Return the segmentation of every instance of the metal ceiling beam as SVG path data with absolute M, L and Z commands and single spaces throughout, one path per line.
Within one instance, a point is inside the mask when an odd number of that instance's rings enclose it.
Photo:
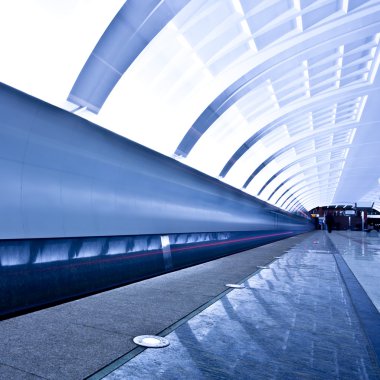
M 304 178 L 288 188 L 288 189 L 283 192 L 280 196 L 275 203 L 275 205 L 277 205 L 283 197 L 291 191 L 297 186 L 301 184 L 309 179 L 314 177 L 315 179 L 316 174 L 313 174 L 309 176 Z M 321 176 L 329 173 L 340 172 L 342 172 L 343 168 L 338 168 L 340 169 L 335 169 L 331 170 L 331 169 L 325 171 L 317 174 L 317 176 Z
M 327 176 L 325 179 L 318 179 L 312 182 L 308 183 L 296 190 L 287 197 L 280 206 L 282 209 L 289 200 L 290 198 L 295 197 L 297 193 L 305 189 L 309 189 L 315 185 L 318 185 L 324 182 L 329 181 L 340 178 L 340 173 L 339 175 L 335 175 L 331 177 L 331 178 Z M 291 203 L 287 205 L 289 206 Z
M 296 199 L 301 203 L 303 204 L 309 197 L 313 195 L 320 194 L 320 195 L 319 199 L 325 193 L 329 191 L 330 192 L 335 192 L 336 189 L 334 188 L 327 187 L 322 193 L 320 189 L 317 189 L 319 188 L 305 190 L 302 194 L 298 195 L 299 196 L 292 201 L 292 202 L 287 205 L 286 209 L 290 212 L 293 208 L 292 204 Z M 338 185 L 334 183 L 333 186 L 337 186 Z
M 261 129 L 243 143 L 240 147 L 230 158 L 220 173 L 221 178 L 222 177 L 226 176 L 231 169 L 241 157 L 245 154 L 259 141 L 274 130 L 280 125 L 284 124 L 286 119 L 295 115 L 301 115 L 310 112 L 317 111 L 321 107 L 345 100 L 359 97 L 371 93 L 378 92 L 380 89 L 375 87 L 371 87 L 367 84 L 363 84 L 358 86 L 349 86 L 343 89 L 336 89 L 325 94 L 322 94 L 309 98 L 302 102 L 295 102 L 287 113 Z M 304 132 L 293 137 L 298 139 L 299 135 L 307 135 L 309 132 Z M 247 186 L 253 178 L 257 173 L 253 177 L 249 177 L 247 181 Z M 356 124 L 358 123 L 351 123 L 350 125 Z
M 67 100 L 92 112 L 98 113 L 109 95 L 122 76 L 138 56 L 151 41 L 165 26 L 190 0 L 144 0 L 143 7 L 140 0 L 128 0 L 121 8 L 103 34 L 83 67 L 68 96 Z
M 344 162 L 345 160 L 341 158 L 337 159 L 324 161 L 321 161 L 308 166 L 302 167 L 302 169 L 293 174 L 289 177 L 284 180 L 274 189 L 270 195 L 267 200 L 270 201 L 271 199 L 278 190 L 285 185 L 286 185 L 286 183 L 300 175 L 312 169 L 314 169 L 327 164 L 327 163 L 332 164 L 330 163 Z

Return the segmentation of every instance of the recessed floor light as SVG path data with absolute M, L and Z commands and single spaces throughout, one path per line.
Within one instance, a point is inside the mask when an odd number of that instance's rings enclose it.
M 262 269 L 268 269 L 268 267 L 266 266 L 257 266 L 257 268 Z
M 245 286 L 241 284 L 225 284 L 226 287 L 235 288 L 237 288 L 242 289 L 240 288 L 245 288 Z
M 142 336 L 138 336 L 133 339 L 134 343 L 141 346 L 151 348 L 160 348 L 168 346 L 170 344 L 168 340 L 164 338 L 159 336 L 149 335 L 140 335 Z

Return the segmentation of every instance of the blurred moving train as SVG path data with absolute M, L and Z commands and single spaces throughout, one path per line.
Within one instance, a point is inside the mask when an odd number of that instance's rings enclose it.
M 308 231 L 314 228 L 310 219 L 283 211 L 224 183 L 91 123 L 75 115 L 34 98 L 0 83 L 0 171 L 3 179 L 0 194 L 0 319 L 6 317 L 90 294 L 210 260 Z

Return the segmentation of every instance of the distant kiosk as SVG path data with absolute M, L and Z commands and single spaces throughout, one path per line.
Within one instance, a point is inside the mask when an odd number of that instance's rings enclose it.
M 355 203 L 355 207 L 357 210 L 364 211 L 368 211 L 373 209 L 374 203 L 375 202 L 363 201 L 361 202 L 357 202 Z
M 367 221 L 367 211 L 371 211 L 373 209 L 374 203 L 375 202 L 363 201 L 361 202 L 356 202 L 355 205 L 356 210 L 361 212 L 361 216 L 362 230 L 363 231 L 367 230 L 368 233 L 369 229 L 365 229 L 365 225 Z

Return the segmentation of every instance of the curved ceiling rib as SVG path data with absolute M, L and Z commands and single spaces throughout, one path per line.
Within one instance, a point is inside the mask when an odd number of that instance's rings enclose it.
M 340 168 L 332 170 L 330 168 L 322 172 L 320 172 L 314 173 L 307 177 L 305 177 L 300 180 L 291 186 L 281 194 L 279 198 L 273 204 L 277 205 L 283 197 L 294 189 L 294 188 L 303 183 L 306 183 L 306 185 L 312 185 L 312 183 L 308 182 L 307 181 L 312 178 L 318 177 L 319 178 L 324 175 L 337 172 L 341 173 L 343 168 L 341 166 Z M 325 161 L 322 165 L 326 165 Z M 339 161 L 344 161 L 340 159 Z M 282 207 L 282 206 L 283 205 L 279 206 Z
M 280 183 L 272 192 L 269 196 L 267 200 L 270 201 L 275 194 L 283 187 L 289 182 L 298 177 L 312 170 L 317 170 L 322 166 L 326 166 L 326 164 L 331 164 L 344 163 L 346 159 L 342 158 L 337 158 L 339 159 L 331 160 L 327 160 L 320 162 L 315 163 L 315 162 L 307 166 L 302 166 L 301 169 L 292 174 L 281 182 Z M 276 204 L 280 198 L 274 203 Z
M 297 135 L 295 140 L 293 142 L 278 150 L 259 165 L 244 184 L 243 188 L 246 188 L 253 179 L 253 178 L 259 174 L 261 170 L 268 166 L 269 163 L 297 145 L 324 134 L 332 134 L 337 131 L 348 130 L 355 128 L 356 124 L 354 123 L 345 124 L 333 126 L 328 126 L 317 130 L 317 131 L 307 134 L 304 138 L 304 135 Z M 259 196 L 270 183 L 279 175 L 288 169 L 295 164 L 299 163 L 299 159 L 291 163 L 283 168 L 269 179 L 265 183 L 258 193 Z M 367 123 L 361 123 L 362 126 L 376 126 L 380 121 L 372 121 Z M 284 181 L 279 187 L 275 189 L 267 199 L 269 201 L 272 197 L 275 192 L 280 188 L 282 184 L 286 183 L 288 181 Z M 343 149 L 347 148 L 351 145 L 344 144 L 342 148 Z M 334 150 L 338 149 L 337 145 Z M 314 155 L 314 154 L 307 156 L 310 157 Z
M 292 193 L 284 200 L 280 206 L 282 208 L 287 208 L 286 203 L 292 198 L 294 199 L 289 203 L 288 204 L 288 208 L 292 203 L 292 202 L 302 196 L 303 192 L 304 189 L 309 190 L 318 187 L 314 185 L 322 184 L 326 183 L 330 185 L 332 184 L 334 180 L 339 181 L 340 175 L 340 174 L 341 173 L 330 176 L 328 174 L 334 173 L 338 171 L 332 171 L 326 174 L 328 175 L 323 177 L 325 178 L 319 178 L 313 182 L 307 183 L 299 188 L 297 189 Z
M 274 180 L 294 166 L 299 164 L 312 158 L 316 158 L 324 154 L 349 148 L 350 144 L 343 143 L 345 144 L 339 144 L 334 146 L 330 146 L 327 148 L 323 148 L 319 150 L 314 151 L 313 153 L 304 155 L 293 161 L 288 164 L 280 169 L 269 178 L 261 188 L 258 193 L 259 197 L 262 193 Z
M 314 29 L 307 31 L 292 39 L 276 44 L 275 49 L 267 51 L 261 57 L 259 52 L 256 59 L 256 66 L 242 76 L 218 96 L 203 112 L 197 119 L 188 131 L 178 146 L 175 153 L 178 156 L 186 157 L 198 141 L 217 119 L 239 100 L 249 93 L 254 86 L 254 80 L 257 80 L 258 76 L 276 65 L 284 65 L 287 59 L 293 59 L 298 55 L 306 58 L 310 56 L 310 52 L 316 51 L 325 45 L 327 49 L 332 46 L 338 46 L 356 37 L 372 35 L 376 33 L 379 29 L 378 23 L 380 22 L 380 4 L 371 4 L 330 23 L 327 22 Z M 365 17 L 366 22 L 363 28 L 363 21 Z
M 97 44 L 80 73 L 68 97 L 69 101 L 87 109 L 92 112 L 98 113 L 109 95 L 121 77 L 137 57 L 150 42 L 162 29 L 190 0 L 143 0 L 145 5 L 141 6 L 141 0 L 127 0 L 110 24 Z
M 348 124 L 346 125 L 339 125 L 332 128 L 330 127 L 315 131 L 311 134 L 299 136 L 290 143 L 286 140 L 287 145 L 278 150 L 272 154 L 259 165 L 248 178 L 244 184 L 242 188 L 246 188 L 257 175 L 274 160 L 282 155 L 288 151 L 309 141 L 313 141 L 316 137 L 328 136 L 335 132 L 345 130 L 352 130 L 352 124 Z
M 331 204 L 337 184 L 339 183 L 339 179 L 335 182 L 323 184 L 327 187 L 321 192 L 319 188 L 309 189 L 305 190 L 302 194 L 298 194 L 298 196 L 291 201 L 285 208 L 288 211 L 292 211 L 296 207 L 296 201 L 303 205 L 315 195 L 318 195 L 323 202 L 327 204 Z
M 254 144 L 258 142 L 266 136 L 285 124 L 287 124 L 289 119 L 298 115 L 304 116 L 308 112 L 317 110 L 322 107 L 330 105 L 338 102 L 342 102 L 348 99 L 359 97 L 379 90 L 376 88 L 371 88 L 366 84 L 355 85 L 354 89 L 349 87 L 344 89 L 338 89 L 306 99 L 300 103 L 291 104 L 290 110 L 287 112 L 286 107 L 283 111 L 284 114 L 262 128 L 241 145 L 239 148 L 226 163 L 219 175 L 224 178 L 234 165 L 248 150 L 252 148 Z M 352 124 L 352 119 L 350 121 Z
M 332 199 L 334 195 L 336 183 L 334 183 L 327 187 L 322 191 L 322 193 L 320 189 L 316 188 L 312 190 L 305 191 L 305 193 L 295 199 L 301 204 L 305 206 L 308 202 L 313 201 L 317 207 L 318 203 L 317 200 L 321 200 L 323 205 L 328 205 L 332 204 Z M 294 211 L 297 207 L 295 201 L 294 204 L 288 206 L 287 211 Z M 310 208 L 303 206 L 310 210 Z

